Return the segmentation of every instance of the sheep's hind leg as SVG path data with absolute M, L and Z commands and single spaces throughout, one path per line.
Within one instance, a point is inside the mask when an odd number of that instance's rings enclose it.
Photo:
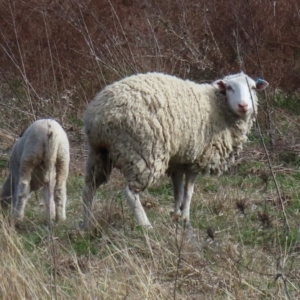
M 69 160 L 59 160 L 56 165 L 56 184 L 54 190 L 54 196 L 56 215 L 56 221 L 63 220 L 67 219 L 66 218 L 66 210 L 67 194 L 66 183 L 68 175 L 69 164 Z
M 59 184 L 56 184 L 54 191 L 54 195 L 56 215 L 56 221 L 58 221 L 62 220 L 62 221 L 66 220 L 66 205 L 67 199 L 66 192 L 67 194 L 66 185 L 66 181 L 62 181 L 64 182 L 59 182 Z
M 185 177 L 184 196 L 183 201 L 181 206 L 182 214 L 181 216 L 183 221 L 186 222 L 186 225 L 190 226 L 190 207 L 191 199 L 193 194 L 194 188 L 194 184 L 197 174 L 193 173 L 186 172 Z
M 140 201 L 138 193 L 133 193 L 135 192 L 131 191 L 129 187 L 127 186 L 125 190 L 125 194 L 126 196 L 127 202 L 132 210 L 139 224 L 140 225 L 149 229 L 152 228 L 151 224 Z
M 173 184 L 174 202 L 174 209 L 173 218 L 176 222 L 178 219 L 181 215 L 181 207 L 183 200 L 184 195 L 183 176 L 184 174 L 181 172 L 172 172 L 171 176 L 172 186 Z
M 43 191 L 43 196 L 46 209 L 46 212 L 48 221 L 52 222 L 53 219 L 54 221 L 55 215 L 55 211 L 54 192 L 54 186 L 55 182 L 52 178 L 48 183 L 44 184 Z

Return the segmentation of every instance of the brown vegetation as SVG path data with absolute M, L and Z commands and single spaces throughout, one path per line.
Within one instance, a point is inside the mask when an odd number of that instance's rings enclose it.
M 155 70 L 173 74 L 199 81 L 212 79 L 244 69 L 252 76 L 265 76 L 271 84 L 273 89 L 279 88 L 288 91 L 295 91 L 299 88 L 300 52 L 300 6 L 297 0 L 262 1 L 258 0 L 227 1 L 225 6 L 223 1 L 206 1 L 180 0 L 152 1 L 122 0 L 60 1 L 56 0 L 40 1 L 32 0 L 26 1 L 8 0 L 0 2 L 0 26 L 1 30 L 0 45 L 1 82 L 8 85 L 12 94 L 17 92 L 16 81 L 25 88 L 27 96 L 31 99 L 31 107 L 25 108 L 30 114 L 39 116 L 44 113 L 43 107 L 49 103 L 56 104 L 63 111 L 69 106 L 67 113 L 82 112 L 82 108 L 102 86 L 128 74 Z M 73 96 L 70 104 L 64 96 L 68 90 Z

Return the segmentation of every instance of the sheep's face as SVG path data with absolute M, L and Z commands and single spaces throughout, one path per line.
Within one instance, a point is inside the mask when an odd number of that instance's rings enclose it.
M 213 85 L 222 92 L 225 92 L 228 102 L 228 104 L 234 113 L 238 115 L 243 118 L 247 118 L 255 113 L 257 109 L 257 102 L 256 91 L 265 89 L 269 84 L 265 80 L 259 79 L 256 82 L 245 74 L 240 72 L 239 74 L 228 76 L 221 80 L 215 81 Z

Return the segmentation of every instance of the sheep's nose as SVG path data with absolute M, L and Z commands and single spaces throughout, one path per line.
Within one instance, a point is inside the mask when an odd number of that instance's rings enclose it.
M 241 103 L 238 104 L 238 105 L 241 111 L 246 112 L 248 107 L 248 104 L 243 102 Z

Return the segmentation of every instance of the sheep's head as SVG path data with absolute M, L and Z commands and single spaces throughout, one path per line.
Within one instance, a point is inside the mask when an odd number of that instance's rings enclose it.
M 257 112 L 257 101 L 256 92 L 265 89 L 269 85 L 267 81 L 260 79 L 259 78 L 256 82 L 251 78 L 242 72 L 238 74 L 228 76 L 223 79 L 215 81 L 213 84 L 217 89 L 226 94 L 227 99 L 229 105 L 233 112 L 243 118 L 247 118 Z

